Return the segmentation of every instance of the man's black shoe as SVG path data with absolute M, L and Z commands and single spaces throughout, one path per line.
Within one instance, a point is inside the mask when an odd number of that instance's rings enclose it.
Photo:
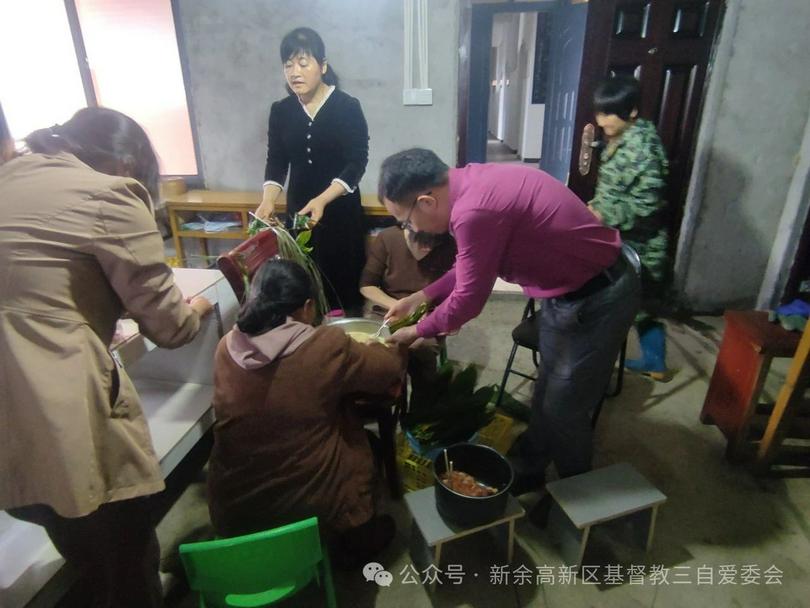
M 509 492 L 514 496 L 520 496 L 532 492 L 539 492 L 545 486 L 545 476 L 541 474 L 516 474 L 515 478 Z
M 543 529 L 547 527 L 550 511 L 553 505 L 553 497 L 549 494 L 545 494 L 531 510 L 529 511 L 528 516 L 529 521 L 538 528 Z

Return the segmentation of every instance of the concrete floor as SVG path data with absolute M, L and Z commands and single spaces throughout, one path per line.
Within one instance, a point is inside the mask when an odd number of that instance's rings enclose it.
M 510 149 L 507 145 L 490 134 L 488 137 L 486 151 L 486 162 L 494 163 L 519 164 L 523 164 L 523 162 L 518 154 Z
M 584 563 L 607 571 L 607 566 L 620 567 L 620 584 L 565 583 L 559 575 L 560 555 L 546 533 L 524 518 L 518 525 L 518 546 L 511 571 L 551 573 L 553 582 L 540 585 L 512 576 L 508 582 L 490 580 L 491 567 L 506 566 L 502 538 L 484 533 L 447 545 L 442 563 L 464 568 L 462 585 L 443 584 L 432 594 L 422 585 L 405 583 L 409 564 L 410 517 L 403 502 L 388 502 L 384 508 L 397 519 L 398 531 L 395 541 L 378 560 L 395 578 L 386 589 L 365 581 L 361 572 L 335 572 L 339 604 L 345 607 L 455 607 L 568 606 L 684 608 L 698 606 L 810 606 L 810 482 L 805 478 L 754 479 L 744 467 L 730 465 L 723 458 L 725 442 L 717 428 L 702 425 L 698 418 L 722 332 L 721 318 L 702 318 L 669 325 L 669 364 L 679 371 L 672 382 L 663 385 L 628 372 L 622 394 L 606 403 L 596 431 L 595 467 L 628 461 L 669 497 L 660 511 L 653 548 L 649 554 L 615 540 L 606 530 L 594 532 Z M 494 296 L 479 318 L 449 340 L 450 359 L 481 364 L 485 382 L 499 382 L 511 344 L 510 331 L 519 318 L 525 300 L 512 296 Z M 207 519 L 202 484 L 192 483 L 158 529 L 169 567 L 177 544 L 204 529 Z M 312 589 L 285 606 L 321 606 L 318 592 Z M 518 398 L 527 399 L 532 387 L 514 375 L 509 387 Z M 631 584 L 626 573 L 629 566 L 646 567 L 642 584 Z M 768 390 L 775 392 L 784 376 L 785 364 L 773 371 Z M 651 568 L 668 568 L 668 584 L 649 578 Z M 529 352 L 521 349 L 515 366 L 530 371 Z M 186 593 L 171 605 L 196 606 L 196 600 Z M 732 573 L 733 584 L 719 584 L 724 572 Z M 528 509 L 537 499 L 537 494 L 521 498 Z M 766 579 L 765 571 L 774 566 L 780 573 Z M 711 572 L 713 584 L 701 584 Z

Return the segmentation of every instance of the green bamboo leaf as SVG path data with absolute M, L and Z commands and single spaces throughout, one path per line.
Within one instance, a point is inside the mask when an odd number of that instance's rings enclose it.
M 428 307 L 427 303 L 422 302 L 411 314 L 404 318 L 390 324 L 389 328 L 392 334 L 403 327 L 414 325 L 426 314 Z
M 458 373 L 458 366 L 448 361 L 439 367 L 434 382 L 427 387 L 420 388 L 419 392 L 412 394 L 410 411 L 403 417 L 402 426 L 416 438 L 424 448 L 441 445 L 447 445 L 460 441 L 466 441 L 480 429 L 490 423 L 495 413 L 493 402 L 497 395 L 497 385 L 475 386 L 478 376 L 478 369 L 473 365 L 469 365 Z
M 320 316 L 324 315 L 329 309 L 320 272 L 309 254 L 313 250 L 309 247 L 307 251 L 299 245 L 289 232 L 279 222 L 273 222 L 266 228 L 273 231 L 276 237 L 280 258 L 297 262 L 305 268 L 309 274 L 315 288 L 318 312 Z M 254 222 L 259 223 L 255 219 Z
M 470 364 L 454 378 L 450 386 L 450 392 L 458 399 L 464 398 L 472 395 L 473 393 L 477 378 L 477 370 L 474 365 Z
M 489 404 L 495 396 L 498 389 L 497 385 L 487 385 L 477 389 L 474 394 L 474 398 L 479 398 L 483 400 L 485 404 Z

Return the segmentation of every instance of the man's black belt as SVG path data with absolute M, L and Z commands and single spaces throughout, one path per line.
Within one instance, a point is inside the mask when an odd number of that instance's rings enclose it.
M 581 299 L 594 294 L 617 281 L 624 273 L 628 266 L 628 262 L 621 252 L 615 263 L 589 280 L 577 290 L 559 296 L 560 299 L 572 301 Z

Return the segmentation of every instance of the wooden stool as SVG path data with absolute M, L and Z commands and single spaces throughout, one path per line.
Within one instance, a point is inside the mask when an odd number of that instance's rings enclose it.
M 755 466 L 757 473 L 766 474 L 772 465 L 781 465 L 798 466 L 810 470 L 810 447 L 806 444 L 810 436 L 810 404 L 804 395 L 810 385 L 810 322 L 805 328 L 785 381 L 779 393 L 774 409 L 769 417 L 762 439 L 759 443 Z M 799 439 L 804 440 L 802 444 L 795 443 L 788 445 L 783 444 L 784 439 Z
M 489 523 L 469 528 L 465 528 L 446 522 L 437 511 L 434 486 L 405 494 L 405 500 L 413 517 L 412 540 L 411 553 L 415 563 L 427 561 L 439 568 L 442 550 L 444 544 L 483 530 L 508 523 L 507 562 L 512 563 L 514 550 L 515 520 L 524 516 L 525 512 L 521 505 L 513 496 L 509 495 L 506 508 L 501 517 Z M 427 549 L 428 557 L 424 560 L 423 549 Z M 433 556 L 428 555 L 433 548 Z M 431 588 L 436 588 L 433 582 Z
M 793 357 L 798 345 L 800 335 L 785 330 L 779 325 L 768 321 L 767 313 L 760 311 L 727 311 L 724 316 L 726 324 L 719 352 L 700 417 L 705 424 L 715 424 L 724 434 L 728 441 L 726 456 L 729 460 L 741 460 L 750 444 L 748 440 L 750 423 L 756 410 L 764 382 L 774 357 Z
M 656 488 L 628 463 L 620 463 L 579 475 L 548 483 L 546 488 L 555 500 L 549 515 L 549 530 L 555 540 L 561 544 L 565 563 L 569 565 L 581 565 L 592 526 L 621 518 L 627 518 L 633 529 L 633 535 L 648 552 L 651 546 L 658 506 L 666 501 L 666 496 Z

